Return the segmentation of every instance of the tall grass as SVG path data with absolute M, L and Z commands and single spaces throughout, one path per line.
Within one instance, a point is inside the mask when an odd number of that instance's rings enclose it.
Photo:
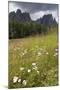
M 54 56 L 55 52 L 56 54 L 55 49 L 58 48 L 58 40 L 57 33 L 55 32 L 53 32 L 47 35 L 34 36 L 26 38 L 19 39 L 15 39 L 9 40 L 9 88 L 15 88 L 30 87 L 36 87 L 49 86 L 53 86 L 58 85 L 58 55 Z M 21 80 L 21 82 L 18 82 L 18 79 L 15 84 L 13 81 L 14 76 L 17 76 L 19 80 L 20 78 Z M 26 81 L 26 85 L 24 85 L 23 81 L 25 80 Z M 35 63 L 36 65 L 37 66 L 33 66 L 32 63 Z M 24 68 L 24 70 L 21 70 L 19 69 Z M 29 73 L 28 70 L 31 70 Z M 37 69 L 34 69 L 35 68 Z

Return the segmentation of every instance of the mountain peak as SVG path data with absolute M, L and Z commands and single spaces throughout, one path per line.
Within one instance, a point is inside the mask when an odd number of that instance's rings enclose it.
M 45 25 L 51 26 L 52 24 L 56 24 L 57 23 L 55 19 L 54 20 L 52 14 L 48 14 L 46 15 L 45 15 L 41 18 L 38 19 L 37 22 Z
M 21 14 L 21 10 L 19 9 L 17 9 L 16 13 L 19 14 Z
M 14 11 L 9 13 L 9 20 L 12 21 L 23 22 L 32 21 L 30 17 L 30 14 L 26 12 L 22 13 L 20 9 L 17 9 L 16 14 Z M 45 15 L 41 18 L 37 19 L 35 22 L 49 26 L 57 24 L 56 20 L 53 18 L 52 14 L 49 14 Z

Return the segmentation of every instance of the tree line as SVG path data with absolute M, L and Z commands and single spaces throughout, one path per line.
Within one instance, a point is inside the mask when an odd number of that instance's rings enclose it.
M 48 31 L 50 27 L 49 27 L 45 25 L 40 24 L 35 22 L 24 22 L 26 23 L 20 22 L 9 22 L 9 39 L 22 38 L 24 37 L 40 34 L 38 35 L 42 34 L 46 34 Z

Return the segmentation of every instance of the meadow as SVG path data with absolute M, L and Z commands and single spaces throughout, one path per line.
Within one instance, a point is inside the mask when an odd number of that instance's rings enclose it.
M 17 88 L 32 87 L 36 87 L 49 86 L 53 86 L 58 85 L 58 36 L 57 32 L 53 32 L 45 35 L 40 35 L 32 36 L 24 38 L 18 39 L 10 39 L 9 42 L 9 66 L 8 64 L 9 70 L 9 88 Z

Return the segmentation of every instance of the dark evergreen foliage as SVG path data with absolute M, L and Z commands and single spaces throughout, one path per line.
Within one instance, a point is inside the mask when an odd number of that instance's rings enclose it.
M 9 39 L 17 38 L 21 38 L 33 35 L 37 35 L 38 33 L 38 35 L 42 34 L 46 34 L 48 32 L 49 28 L 57 26 L 56 20 L 54 19 L 53 18 L 51 14 L 49 15 L 50 14 L 46 15 L 45 15 L 41 18 L 35 21 L 32 21 L 30 17 L 29 13 L 24 12 L 26 13 L 21 13 L 21 10 L 18 9 L 15 14 L 15 12 L 13 12 L 9 13 Z

